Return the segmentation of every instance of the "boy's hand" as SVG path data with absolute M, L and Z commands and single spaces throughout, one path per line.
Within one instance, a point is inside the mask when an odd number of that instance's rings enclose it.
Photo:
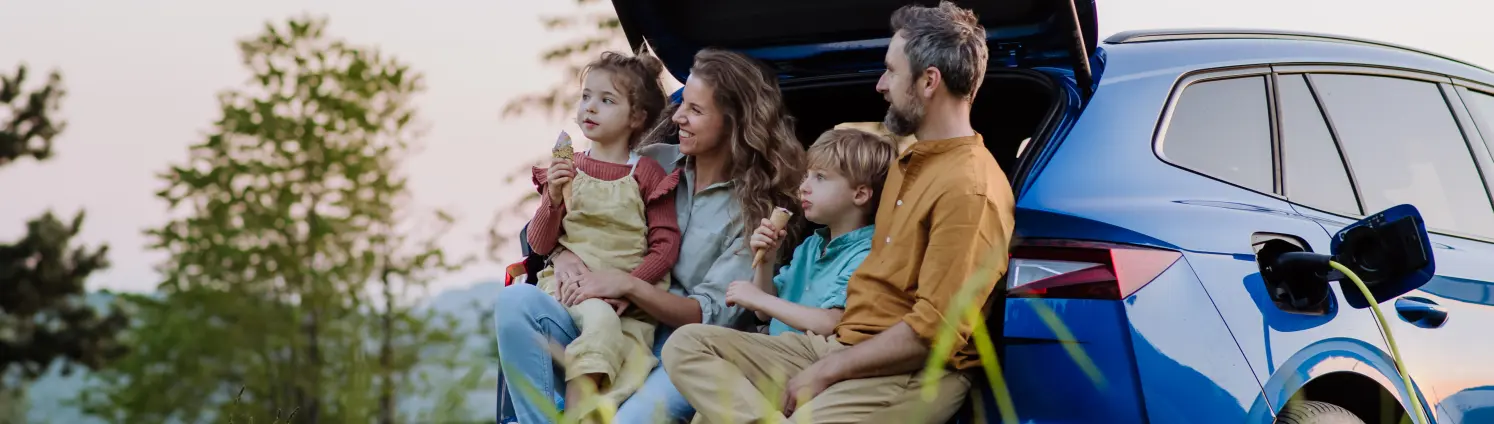
M 546 193 L 552 204 L 558 204 L 563 201 L 561 188 L 571 181 L 574 176 L 574 171 L 572 163 L 566 160 L 555 160 L 548 169 L 547 174 L 547 180 Z
M 780 242 L 786 235 L 786 230 L 775 230 L 768 219 L 763 219 L 760 225 L 750 238 L 749 245 L 754 251 L 760 251 L 765 250 L 771 252 L 776 252 Z
M 726 305 L 731 306 L 740 305 L 749 309 L 757 310 L 760 304 L 759 300 L 767 294 L 760 289 L 756 284 L 748 281 L 733 281 L 728 287 L 726 294 Z

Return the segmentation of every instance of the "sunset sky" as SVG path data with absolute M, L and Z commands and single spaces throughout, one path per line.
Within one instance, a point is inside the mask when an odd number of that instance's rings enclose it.
M 544 31 L 539 17 L 579 10 L 572 0 L 520 1 L 515 0 L 422 2 L 383 0 L 212 2 L 180 0 L 136 1 L 46 1 L 0 0 L 0 69 L 9 74 L 19 62 L 29 63 L 35 76 L 57 67 L 63 72 L 68 92 L 61 111 L 69 127 L 56 141 L 54 158 L 45 162 L 25 161 L 0 169 L 0 240 L 12 240 L 24 234 L 24 222 L 49 208 L 69 217 L 81 208 L 89 213 L 80 239 L 87 244 L 109 243 L 111 268 L 92 277 L 89 288 L 140 291 L 152 290 L 159 280 L 152 268 L 166 257 L 147 250 L 143 229 L 162 224 L 166 205 L 152 195 L 162 185 L 156 174 L 186 157 L 187 145 L 198 142 L 217 114 L 215 93 L 241 85 L 248 75 L 239 62 L 234 41 L 254 34 L 266 24 L 305 12 L 330 17 L 330 34 L 398 56 L 426 76 L 428 91 L 418 99 L 423 119 L 432 128 L 424 139 L 425 149 L 405 163 L 419 209 L 448 208 L 461 220 L 444 245 L 456 254 L 478 253 L 485 247 L 482 235 L 494 213 L 510 204 L 528 184 L 505 185 L 502 178 L 521 164 L 546 153 L 556 131 L 569 125 L 537 116 L 503 120 L 500 113 L 504 100 L 551 85 L 560 75 L 539 63 L 540 49 L 575 36 Z M 1099 0 L 1101 37 L 1123 30 L 1168 27 L 1245 27 L 1291 29 L 1359 36 L 1413 46 L 1494 68 L 1494 27 L 1483 22 L 1493 9 L 1474 0 L 1428 0 L 1412 2 L 1329 0 L 1185 1 L 1179 0 Z M 500 265 L 486 263 L 438 280 L 438 289 L 499 278 Z

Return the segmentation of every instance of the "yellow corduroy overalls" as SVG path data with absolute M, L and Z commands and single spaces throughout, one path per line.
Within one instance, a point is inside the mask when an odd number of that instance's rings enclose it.
M 639 157 L 635 153 L 629 160 L 634 169 L 627 176 L 611 181 L 596 179 L 577 169 L 571 182 L 572 198 L 561 224 L 563 232 L 558 243 L 582 259 L 590 271 L 611 270 L 630 272 L 641 264 L 648 248 L 644 195 L 633 174 Z M 658 361 L 652 352 L 655 324 L 651 317 L 634 307 L 620 317 L 610 305 L 598 299 L 590 299 L 567 309 L 582 334 L 565 348 L 567 383 L 586 374 L 604 374 L 609 385 L 599 388 L 602 394 L 618 406 L 641 386 Z M 557 296 L 557 284 L 553 267 L 547 267 L 538 274 L 538 287 L 551 296 Z M 670 277 L 666 276 L 654 285 L 667 291 Z

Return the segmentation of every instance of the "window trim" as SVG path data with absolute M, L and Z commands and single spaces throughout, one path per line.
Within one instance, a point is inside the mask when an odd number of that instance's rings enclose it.
M 1281 194 L 1282 180 L 1280 170 L 1281 162 L 1275 136 L 1278 125 L 1276 121 L 1271 71 L 1270 65 L 1251 65 L 1242 67 L 1207 69 L 1184 74 L 1174 83 L 1155 128 L 1152 140 L 1153 154 L 1163 162 L 1180 169 L 1226 184 L 1281 200 L 1287 200 Z M 1272 137 L 1271 167 L 1273 171 L 1272 180 L 1273 192 L 1264 192 L 1213 176 L 1170 159 L 1164 152 L 1166 135 L 1183 92 L 1191 85 L 1206 82 L 1250 77 L 1262 77 L 1269 124 L 1268 134 Z
M 1490 208 L 1494 211 L 1494 168 L 1489 165 L 1494 162 L 1486 143 L 1482 143 L 1483 139 L 1482 134 L 1462 97 L 1451 83 L 1438 84 L 1440 90 L 1457 124 L 1472 157 L 1490 203 Z
M 1468 125 L 1483 143 L 1484 150 L 1489 156 L 1490 162 L 1494 165 L 1494 118 L 1485 123 L 1473 115 L 1474 109 L 1467 100 L 1469 93 L 1494 98 L 1494 87 L 1482 88 L 1488 86 L 1478 85 L 1471 87 L 1455 83 L 1450 87 L 1463 107 L 1455 110 L 1463 112 L 1459 117 L 1467 117 Z M 1494 115 L 1494 110 L 1483 112 Z M 1490 128 L 1480 127 L 1481 123 Z M 1493 186 L 1490 191 L 1494 191 Z M 1490 197 L 1494 197 L 1493 192 Z
M 1345 171 L 1351 188 L 1357 210 L 1354 214 L 1362 215 L 1366 209 L 1357 178 L 1352 166 L 1347 157 L 1347 153 L 1343 146 L 1338 131 L 1334 126 L 1327 109 L 1323 103 L 1310 73 L 1286 73 L 1274 72 L 1273 78 L 1284 76 L 1302 78 L 1308 90 L 1308 94 L 1313 100 L 1315 106 L 1319 112 L 1318 116 L 1324 123 Z M 1302 202 L 1293 200 L 1290 192 L 1283 190 L 1283 195 L 1291 204 L 1307 207 L 1326 212 L 1334 212 L 1320 207 L 1309 206 Z M 1282 175 L 1284 189 L 1285 181 L 1288 176 Z M 1345 213 L 1349 211 L 1337 211 L 1333 213 Z
M 1285 152 L 1282 142 L 1282 125 L 1280 121 L 1280 104 L 1277 92 L 1277 79 L 1275 73 L 1269 73 L 1264 76 L 1267 100 L 1268 120 L 1270 128 L 1269 133 L 1271 138 L 1273 183 L 1273 192 L 1284 197 L 1287 195 L 1286 190 Z
M 1329 64 L 1282 64 L 1271 66 L 1273 72 L 1285 74 L 1290 73 L 1315 74 L 1342 74 L 1389 77 L 1408 79 L 1436 83 L 1452 83 L 1451 77 L 1406 69 L 1363 65 Z
M 1294 65 L 1290 66 L 1272 66 L 1276 73 L 1301 73 L 1307 75 L 1307 79 L 1322 112 L 1337 143 L 1338 139 L 1337 130 L 1330 113 L 1323 105 L 1312 81 L 1313 74 L 1344 74 L 1409 79 L 1436 84 L 1439 92 L 1458 126 L 1480 178 L 1486 197 L 1494 211 L 1494 187 L 1491 187 L 1487 170 L 1494 171 L 1489 163 L 1491 159 L 1487 152 L 1482 156 L 1477 153 L 1465 129 L 1464 116 L 1460 115 L 1452 100 L 1458 100 L 1457 106 L 1463 106 L 1463 112 L 1468 113 L 1460 97 L 1449 97 L 1446 90 L 1455 81 L 1446 76 L 1399 69 L 1362 66 L 1333 65 Z M 1358 193 L 1362 190 L 1352 174 L 1352 169 L 1345 151 L 1341 150 L 1342 159 L 1351 174 L 1351 182 L 1360 201 L 1361 213 L 1354 215 L 1345 215 L 1341 212 L 1335 212 L 1309 206 L 1286 199 L 1292 205 L 1308 208 L 1339 217 L 1356 220 L 1364 218 L 1367 207 Z M 1429 227 L 1428 232 L 1434 234 L 1489 243 L 1494 243 L 1494 236 L 1485 236 L 1445 229 L 1436 229 Z

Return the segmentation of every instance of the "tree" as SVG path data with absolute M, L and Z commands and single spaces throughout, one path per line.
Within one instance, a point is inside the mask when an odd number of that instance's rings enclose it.
M 421 76 L 396 58 L 328 36 L 326 19 L 300 16 L 279 25 L 267 23 L 262 33 L 239 42 L 242 62 L 253 75 L 244 86 L 219 95 L 220 115 L 203 141 L 190 147 L 189 158 L 160 175 L 166 187 L 156 194 L 169 205 L 169 222 L 148 232 L 155 248 L 169 253 L 157 295 L 129 297 L 141 323 L 128 336 L 137 349 L 101 377 L 104 388 L 83 398 L 86 411 L 112 422 L 196 422 L 210 420 L 325 422 L 401 421 L 394 398 L 427 351 L 457 339 L 427 314 L 414 313 L 398 295 L 423 285 L 432 275 L 459 266 L 430 241 L 411 244 L 401 226 L 407 189 L 398 168 L 420 135 L 412 100 L 424 87 Z
M 67 223 L 49 212 L 28 221 L 26 234 L 18 241 L 0 245 L 0 397 L 19 399 L 21 387 L 43 373 L 57 360 L 63 360 L 65 374 L 76 364 L 97 370 L 125 352 L 115 336 L 127 323 L 127 318 L 116 309 L 104 315 L 85 302 L 87 276 L 108 266 L 106 245 L 95 248 L 75 247 L 73 239 L 81 229 L 84 213 L 80 211 Z M 42 88 L 25 91 L 27 68 L 22 64 L 13 76 L 0 75 L 0 167 L 26 157 L 43 160 L 50 156 L 54 137 L 61 133 L 66 124 L 56 118 L 65 92 L 60 74 L 52 71 Z M 13 409 L 0 404 L 0 417 Z

